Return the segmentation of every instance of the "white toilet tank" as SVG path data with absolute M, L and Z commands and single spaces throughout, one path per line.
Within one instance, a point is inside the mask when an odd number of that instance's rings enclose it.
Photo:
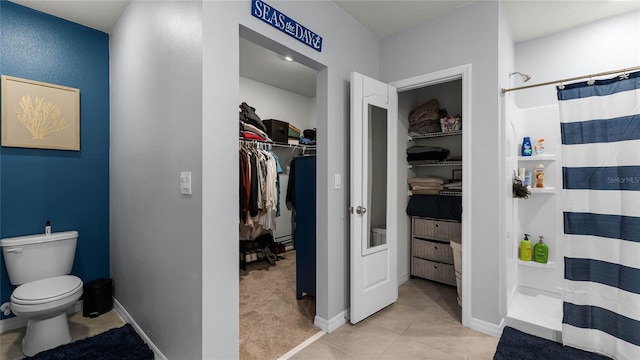
M 0 243 L 10 282 L 14 285 L 20 285 L 25 283 L 57 276 L 66 275 L 71 272 L 74 259 L 78 235 L 78 231 L 68 231 L 48 234 L 40 234 L 10 238 L 1 239 Z

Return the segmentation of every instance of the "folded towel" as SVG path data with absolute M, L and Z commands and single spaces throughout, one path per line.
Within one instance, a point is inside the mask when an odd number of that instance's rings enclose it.
M 440 152 L 444 150 L 444 149 L 440 147 L 430 146 L 412 146 L 408 148 L 407 149 L 407 154 L 414 154 L 418 153 L 436 151 Z
M 426 190 L 413 190 L 411 191 L 411 195 L 436 195 L 440 193 L 440 190 L 434 189 L 430 189 Z
M 449 179 L 443 178 L 445 177 L 426 175 L 421 175 L 423 176 L 417 176 L 408 180 L 409 185 L 410 184 L 420 184 L 424 185 L 426 183 L 433 183 L 441 185 L 447 183 Z
M 411 189 L 412 191 L 419 190 L 442 190 L 444 187 L 441 185 L 431 185 L 427 184 L 425 185 L 411 185 Z

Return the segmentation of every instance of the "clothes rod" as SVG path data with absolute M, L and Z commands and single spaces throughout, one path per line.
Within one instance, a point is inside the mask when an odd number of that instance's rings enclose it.
M 501 88 L 501 96 L 508 92 L 542 86 L 550 85 L 554 84 L 567 82 L 596 77 L 623 73 L 624 74 L 633 71 L 640 70 L 640 66 L 635 66 L 637 67 L 626 68 L 618 70 L 604 72 L 582 76 L 575 77 L 535 84 L 518 87 L 505 89 L 506 88 Z

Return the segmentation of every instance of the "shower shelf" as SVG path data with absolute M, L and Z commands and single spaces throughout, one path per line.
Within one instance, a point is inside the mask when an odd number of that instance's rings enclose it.
M 532 188 L 528 190 L 530 190 L 532 194 L 555 194 L 557 190 L 555 187 L 547 187 L 543 188 Z
M 549 261 L 548 263 L 544 264 L 533 261 L 526 261 L 518 260 L 518 264 L 522 266 L 532 267 L 536 268 L 540 268 L 555 269 L 556 267 L 556 262 Z
M 522 156 L 518 156 L 517 159 L 519 161 L 533 161 L 531 162 L 540 161 L 555 161 L 557 157 L 555 154 L 541 154 L 543 155 Z

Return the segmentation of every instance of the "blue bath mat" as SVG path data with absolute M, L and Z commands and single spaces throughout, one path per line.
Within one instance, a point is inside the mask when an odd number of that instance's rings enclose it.
M 494 360 L 546 360 L 550 359 L 555 360 L 610 360 L 610 358 L 597 354 L 588 352 L 563 345 L 559 343 L 531 335 L 525 333 L 510 327 L 505 327 L 499 342 L 494 356 Z
M 89 359 L 112 360 L 154 360 L 154 353 L 143 341 L 130 324 L 126 324 L 122 327 L 109 330 L 103 333 L 54 348 L 37 354 L 32 357 L 28 357 L 25 359 L 42 360 L 72 360 Z

